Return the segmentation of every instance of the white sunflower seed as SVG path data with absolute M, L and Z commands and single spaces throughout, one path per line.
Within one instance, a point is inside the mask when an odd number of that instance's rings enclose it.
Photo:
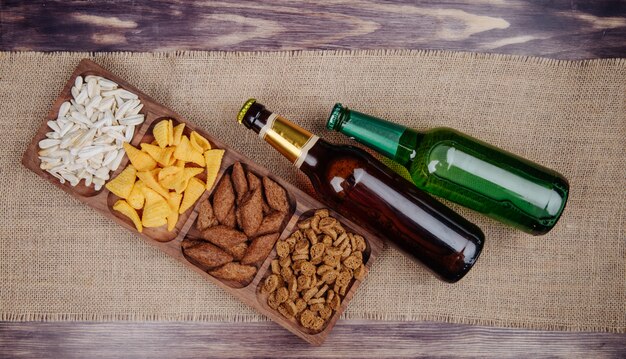
M 67 180 L 72 186 L 76 186 L 78 184 L 79 180 L 76 176 L 68 172 L 60 172 L 61 176 Z M 57 172 L 59 171 L 54 171 Z
M 52 139 L 60 139 L 61 137 L 59 133 L 55 132 L 48 132 L 47 134 L 46 132 L 46 137 Z
M 98 110 L 101 111 L 110 110 L 111 107 L 115 101 L 116 100 L 112 97 L 104 98 L 104 99 L 101 97 L 100 96 L 101 100 L 97 106 Z
M 73 117 L 75 123 L 81 123 L 87 125 L 91 125 L 91 123 L 86 115 L 77 111 L 72 111 L 71 114 L 71 120 Z
M 81 89 L 83 84 L 83 80 L 82 76 L 77 76 L 75 79 L 74 85 L 78 90 L 79 92 Z
M 38 155 L 41 156 L 60 157 L 58 154 L 60 150 L 60 149 L 59 145 L 55 145 L 46 149 L 42 149 L 38 151 Z
M 63 117 L 67 114 L 69 110 L 71 105 L 70 102 L 67 101 L 62 103 L 59 109 L 59 112 L 58 117 Z
M 102 167 L 97 170 L 94 176 L 104 180 L 108 180 L 109 178 L 109 169 L 106 167 Z
M 91 79 L 95 79 L 97 81 L 103 78 L 101 76 L 93 75 L 87 75 L 84 80 L 86 82 L 90 81 Z
M 138 99 L 138 97 L 137 95 L 133 93 L 123 89 L 119 89 L 118 92 L 118 96 L 122 98 L 123 99 Z
M 114 97 L 116 102 L 117 109 L 119 110 L 120 107 L 124 104 L 124 100 L 119 97 L 120 96 L 115 95 Z
M 135 126 L 130 125 L 132 126 L 127 126 L 125 133 L 125 142 L 129 142 L 128 143 L 132 142 L 132 141 L 134 134 Z
M 85 182 L 85 186 L 89 187 L 90 186 L 91 186 L 93 179 L 93 175 L 89 174 L 87 174 L 84 178 Z
M 97 95 L 93 97 L 92 98 L 86 106 L 87 108 L 90 107 L 94 108 L 99 106 L 100 102 L 102 101 L 102 97 L 99 95 Z
M 91 107 L 86 107 L 86 109 L 85 113 L 86 117 L 90 119 L 90 123 L 91 122 L 91 118 L 94 114 L 94 109 Z M 97 117 L 97 114 L 96 115 Z
M 89 97 L 88 94 L 87 88 L 83 87 L 83 88 L 78 95 L 79 96 L 75 96 L 75 99 L 77 103 L 82 105 L 88 98 Z
M 118 120 L 119 124 L 128 126 L 130 125 L 134 126 L 140 124 L 144 122 L 144 115 L 142 114 L 137 114 L 139 115 L 135 115 L 128 117 L 123 118 Z
M 61 132 L 61 129 L 56 121 L 48 121 L 47 123 L 48 127 L 49 127 L 56 132 Z
M 77 152 L 78 157 L 85 158 L 91 158 L 91 157 L 103 152 L 105 148 L 101 145 L 96 145 L 94 146 L 87 146 L 81 149 Z
M 52 147 L 61 143 L 61 140 L 57 139 L 44 139 L 39 142 L 39 147 L 42 149 L 46 149 Z
M 118 151 L 116 150 L 111 150 L 113 151 L 109 151 L 105 156 L 102 162 L 102 167 L 107 166 L 112 162 L 114 161 L 117 155 Z
M 143 108 L 143 104 L 140 104 L 131 109 L 132 110 L 127 111 L 126 115 L 129 116 L 135 115 L 139 113 L 139 111 Z
M 105 183 L 105 181 L 101 179 L 97 178 L 94 178 L 93 181 L 94 188 L 97 192 L 98 191 L 102 188 Z
M 61 184 L 64 184 L 66 180 L 57 173 L 53 171 L 49 170 L 47 172 L 51 174 L 51 175 L 59 180 Z
M 117 169 L 121 163 L 125 152 L 123 149 L 120 149 L 116 157 L 108 166 L 108 168 L 112 171 L 118 170 Z
M 133 101 L 128 101 L 126 102 L 125 102 L 120 106 L 116 112 L 115 117 L 116 120 L 123 118 L 126 112 L 133 107 L 134 103 Z
M 98 80 L 98 82 L 101 88 L 105 90 L 109 90 L 117 88 L 118 84 L 112 81 L 107 79 L 102 78 Z

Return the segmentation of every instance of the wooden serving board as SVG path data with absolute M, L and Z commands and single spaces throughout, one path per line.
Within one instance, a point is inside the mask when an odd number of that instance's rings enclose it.
M 83 180 L 74 188 L 68 182 L 62 184 L 54 177 L 40 168 L 40 161 L 38 157 L 38 144 L 49 131 L 47 121 L 56 119 L 61 104 L 71 98 L 70 91 L 77 76 L 98 75 L 116 82 L 120 87 L 136 94 L 144 105 L 141 111 L 145 116 L 145 122 L 137 127 L 131 144 L 137 146 L 142 142 L 152 142 L 151 127 L 158 121 L 165 118 L 171 118 L 176 123 L 185 123 L 185 135 L 195 130 L 210 141 L 213 147 L 224 149 L 225 152 L 216 183 L 220 181 L 222 176 L 230 171 L 233 164 L 238 161 L 248 170 L 260 176 L 268 176 L 282 186 L 288 193 L 291 209 L 288 219 L 280 235 L 280 239 L 284 239 L 297 229 L 296 225 L 299 220 L 307 218 L 315 209 L 326 208 L 323 204 L 231 148 L 226 144 L 190 123 L 182 116 L 158 103 L 122 79 L 87 59 L 83 59 L 72 74 L 63 90 L 25 152 L 22 161 L 26 167 L 76 198 L 97 210 L 118 224 L 140 236 L 147 242 L 179 260 L 211 282 L 222 288 L 308 342 L 317 345 L 322 344 L 345 309 L 362 281 L 353 280 L 347 291 L 339 310 L 335 312 L 324 328 L 317 333 L 303 327 L 294 320 L 288 319 L 267 305 L 265 297 L 259 291 L 259 285 L 268 274 L 270 263 L 276 256 L 275 248 L 261 265 L 252 282 L 243 287 L 224 282 L 210 275 L 186 259 L 181 251 L 181 242 L 187 235 L 191 238 L 199 236 L 194 224 L 198 214 L 197 207 L 200 202 L 208 199 L 211 195 L 211 191 L 206 191 L 193 207 L 180 216 L 178 223 L 173 232 L 168 232 L 165 227 L 144 229 L 143 233 L 138 233 L 130 220 L 111 209 L 117 198 L 104 187 L 99 192 L 90 187 L 85 187 Z M 330 209 L 332 216 L 338 219 L 348 231 L 362 235 L 367 240 L 367 248 L 363 259 L 367 272 L 383 247 L 383 240 L 371 234 L 355 223 Z M 110 177 L 114 178 L 129 164 L 126 155 L 119 168 Z M 233 120 L 236 114 L 234 109 Z

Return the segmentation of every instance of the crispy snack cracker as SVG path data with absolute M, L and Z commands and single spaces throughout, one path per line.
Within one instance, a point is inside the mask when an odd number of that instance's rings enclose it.
M 220 223 L 226 218 L 233 207 L 235 202 L 235 197 L 232 185 L 229 174 L 225 174 L 217 186 L 214 192 L 213 197 L 213 209 L 216 217 Z
M 232 178 L 233 185 L 238 199 L 241 200 L 248 191 L 248 182 L 242 166 L 240 162 L 236 162 L 233 166 L 231 178 Z
M 217 225 L 217 220 L 215 217 L 211 204 L 208 200 L 206 200 L 199 204 L 198 209 L 198 216 L 196 224 L 196 228 L 201 231 L 212 226 Z
M 223 266 L 209 272 L 207 272 L 215 277 L 227 280 L 230 280 L 238 282 L 242 284 L 246 284 L 250 282 L 253 278 L 257 271 L 257 268 L 253 266 L 243 265 L 235 262 L 231 262 L 223 265 Z
M 193 148 L 187 136 L 183 135 L 181 139 L 180 143 L 176 148 L 174 153 L 174 157 L 178 160 L 182 160 L 188 162 L 192 162 L 202 167 L 206 166 L 205 165 L 205 160 L 202 152 L 200 152 Z
M 227 263 L 232 262 L 233 257 L 213 244 L 206 242 L 202 242 L 192 247 L 184 250 L 184 254 L 192 259 L 206 269 L 218 267 Z
M 204 153 L 207 174 L 206 187 L 207 190 L 211 190 L 214 184 L 218 174 L 221 164 L 224 153 L 224 149 L 212 149 L 205 152 Z
M 251 236 L 256 233 L 263 220 L 262 201 L 262 196 L 260 188 L 258 188 L 247 194 L 242 200 L 239 206 L 241 219 L 241 227 L 246 235 Z
M 251 243 L 241 261 L 242 264 L 259 264 L 268 256 L 277 240 L 279 236 L 279 233 L 272 233 L 255 238 Z
M 263 177 L 263 184 L 268 205 L 272 208 L 278 211 L 287 213 L 289 210 L 289 203 L 287 197 L 286 191 L 278 184 L 269 178 L 267 177 Z
M 128 143 L 124 143 L 123 146 L 126 153 L 130 161 L 137 171 L 148 171 L 156 168 L 157 163 L 151 156 L 144 152 L 136 148 Z
M 134 209 L 138 210 L 143 208 L 145 200 L 145 198 L 143 194 L 142 189 L 145 185 L 141 180 L 137 180 L 134 185 L 127 199 L 127 201 Z
M 173 128 L 173 144 L 174 146 L 178 146 L 180 143 L 184 131 L 185 125 L 184 123 L 181 123 L 179 124 Z
M 170 192 L 167 201 L 170 207 L 170 211 L 167 218 L 168 231 L 172 231 L 175 227 L 178 221 L 179 215 L 179 210 L 183 196 L 180 194 L 174 192 Z
M 240 261 L 243 257 L 247 251 L 248 245 L 246 242 L 244 242 L 233 246 L 224 248 L 224 250 L 232 256 L 233 256 L 234 260 Z
M 192 131 L 192 132 L 189 138 L 191 146 L 197 151 L 201 153 L 203 153 L 206 151 L 210 150 L 212 148 L 208 140 L 195 131 Z
M 145 186 L 142 190 L 145 197 L 145 204 L 142 216 L 142 223 L 144 227 L 159 227 L 167 224 L 167 217 L 170 212 L 170 207 L 166 200 L 159 194 L 155 191 Z
M 204 230 L 201 233 L 202 238 L 212 243 L 217 245 L 223 249 L 231 247 L 247 241 L 247 236 L 243 233 L 239 231 L 229 227 L 222 225 L 216 225 L 218 226 L 211 227 Z
M 113 193 L 119 197 L 124 199 L 128 198 L 134 186 L 137 172 L 133 166 L 129 165 L 115 178 L 109 181 L 105 186 L 109 191 Z
M 152 133 L 159 147 L 164 148 L 169 145 L 169 121 L 165 120 L 162 120 L 156 124 L 153 128 Z
M 185 212 L 193 206 L 197 200 L 201 197 L 205 190 L 205 184 L 199 179 L 193 176 L 189 181 L 188 185 L 184 192 L 184 196 L 181 204 L 179 210 L 179 215 Z
M 157 181 L 157 177 L 154 172 L 148 171 L 142 172 L 137 172 L 137 176 L 145 185 L 147 187 L 153 190 L 163 197 L 163 198 L 167 198 L 169 195 L 169 191 L 161 186 L 161 184 Z
M 286 213 L 275 211 L 264 217 L 255 235 L 257 236 L 275 232 L 279 231 L 280 228 L 286 216 Z
M 130 206 L 125 200 L 119 200 L 114 204 L 113 209 L 121 213 L 130 219 L 131 219 L 137 230 L 140 234 L 143 230 L 143 226 L 138 214 L 135 209 Z

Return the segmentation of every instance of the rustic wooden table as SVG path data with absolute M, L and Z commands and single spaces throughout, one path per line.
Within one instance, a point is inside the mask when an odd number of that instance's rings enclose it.
M 20 1 L 0 0 L 0 50 L 73 51 L 167 51 L 186 50 L 265 51 L 309 49 L 438 49 L 517 54 L 566 59 L 626 57 L 626 0 L 500 0 L 384 1 L 380 0 L 310 1 L 185 1 Z M 31 323 L 0 322 L 0 357 L 14 358 L 57 357 L 67 358 L 132 357 L 170 358 L 231 357 L 431 357 L 624 357 L 626 353 L 626 334 L 552 332 L 433 323 L 358 321 L 340 321 L 323 347 L 311 347 L 272 322 L 250 323 Z

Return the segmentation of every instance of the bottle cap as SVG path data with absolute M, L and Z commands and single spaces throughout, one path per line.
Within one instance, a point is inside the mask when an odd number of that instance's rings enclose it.
M 247 100 L 240 110 L 237 117 L 237 121 L 241 124 L 242 123 L 245 116 L 250 107 L 256 102 L 256 99 L 252 98 L 251 98 Z
M 342 113 L 345 108 L 344 107 L 341 103 L 336 103 L 331 111 L 330 115 L 327 121 L 326 127 L 330 130 L 336 130 L 341 123 L 341 121 Z

